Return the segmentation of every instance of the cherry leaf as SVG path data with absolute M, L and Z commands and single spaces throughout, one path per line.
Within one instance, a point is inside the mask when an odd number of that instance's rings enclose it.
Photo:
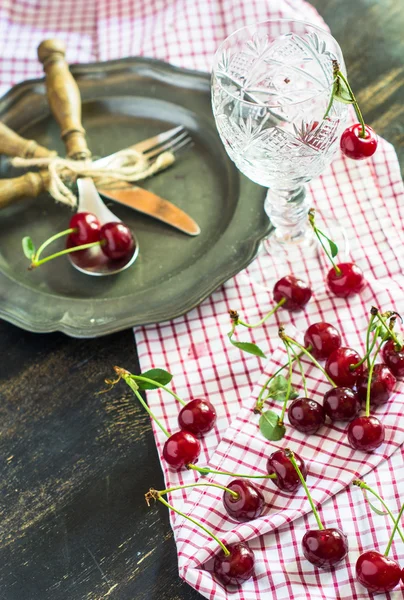
M 334 92 L 334 99 L 345 104 L 351 104 L 353 103 L 353 99 L 348 87 L 344 81 L 339 77 L 338 78 L 338 86 L 337 84 L 336 89 Z
M 32 260 L 36 250 L 32 240 L 29 236 L 25 236 L 22 240 L 22 246 L 24 254 L 28 259 Z
M 363 490 L 364 496 L 364 497 L 372 511 L 381 516 L 386 515 L 389 513 L 387 511 L 383 511 L 375 507 L 370 501 L 367 494 L 366 490 L 365 489 Z
M 266 358 L 265 354 L 263 352 L 256 344 L 248 342 L 239 342 L 235 341 L 230 338 L 229 338 L 232 344 L 239 349 L 245 352 L 262 358 Z
M 152 380 L 159 384 L 163 385 L 167 385 L 171 381 L 173 377 L 170 373 L 163 369 L 156 368 L 147 371 L 141 374 L 141 376 Z M 135 380 L 140 390 L 149 390 L 156 389 L 160 386 L 137 379 Z
M 279 423 L 279 417 L 274 411 L 268 410 L 261 414 L 259 421 L 259 425 L 260 431 L 265 438 L 270 441 L 278 441 L 282 439 L 286 433 L 286 429 L 284 425 Z

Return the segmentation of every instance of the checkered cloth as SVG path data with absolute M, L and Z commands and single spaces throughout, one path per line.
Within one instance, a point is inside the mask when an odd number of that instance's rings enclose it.
M 370 305 L 403 310 L 404 280 L 400 267 L 403 256 L 404 195 L 398 162 L 393 148 L 382 139 L 373 159 L 358 163 L 338 157 L 324 175 L 311 183 L 308 189 L 321 216 L 341 222 L 351 243 L 351 256 L 365 271 L 368 283 L 362 294 L 347 301 L 331 296 L 324 286 L 325 264 L 322 271 L 315 260 L 302 264 L 315 292 L 305 311 L 291 314 L 282 309 L 260 329 L 237 331 L 238 338 L 257 343 L 269 357 L 268 362 L 242 353 L 229 344 L 226 334 L 230 327 L 228 308 L 237 309 L 244 318 L 254 323 L 272 306 L 271 294 L 255 286 L 241 273 L 223 286 L 195 310 L 171 322 L 137 329 L 135 333 L 142 370 L 162 366 L 174 374 L 173 387 L 182 398 L 208 397 L 218 411 L 217 427 L 203 438 L 199 464 L 226 471 L 264 473 L 267 457 L 277 448 L 289 446 L 305 460 L 309 469 L 308 484 L 326 525 L 341 527 L 349 537 L 350 555 L 336 568 L 327 572 L 315 568 L 302 557 L 300 542 L 306 530 L 316 525 L 302 490 L 292 496 L 280 493 L 269 479 L 258 483 L 268 503 L 263 517 L 241 525 L 227 518 L 221 502 L 221 493 L 214 488 L 197 488 L 173 492 L 168 500 L 208 526 L 227 543 L 245 539 L 256 554 L 255 576 L 234 593 L 226 590 L 212 578 L 211 565 L 217 546 L 199 530 L 175 514 L 170 515 L 177 544 L 180 576 L 207 598 L 244 600 L 277 598 L 342 600 L 368 598 L 370 594 L 355 581 L 355 563 L 359 552 L 375 548 L 384 551 L 392 526 L 387 517 L 372 513 L 362 499 L 362 492 L 349 483 L 359 475 L 382 494 L 396 514 L 401 503 L 399 491 L 404 480 L 403 452 L 404 430 L 400 420 L 403 409 L 403 383 L 398 383 L 391 401 L 376 411 L 386 427 L 386 443 L 372 455 L 355 452 L 347 445 L 344 424 L 326 425 L 314 436 L 307 437 L 289 427 L 285 439 L 273 444 L 262 438 L 252 409 L 262 384 L 286 358 L 277 334 L 279 324 L 285 322 L 288 333 L 299 338 L 310 323 L 322 320 L 335 324 L 342 332 L 344 343 L 362 352 Z M 2 0 L 0 8 L 0 92 L 26 78 L 42 76 L 42 70 L 35 57 L 39 42 L 54 36 L 65 41 L 69 63 L 111 59 L 131 55 L 144 55 L 160 58 L 181 66 L 209 70 L 216 47 L 228 34 L 247 23 L 280 17 L 302 19 L 326 27 L 313 8 L 301 0 L 88 0 Z M 148 402 L 156 415 L 172 433 L 177 430 L 178 405 L 172 397 L 157 391 L 148 393 Z M 320 401 L 328 385 L 318 370 L 306 363 L 310 396 Z M 172 471 L 162 462 L 167 487 L 199 480 L 199 475 L 192 471 Z M 404 565 L 404 549 L 398 538 L 390 554 Z M 154 427 L 157 449 L 160 455 L 165 439 L 162 432 Z M 251 268 L 258 274 L 265 269 L 265 254 Z M 228 482 L 227 477 L 209 476 L 204 481 Z M 389 598 L 403 598 L 399 588 Z M 297 373 L 293 384 L 301 388 Z

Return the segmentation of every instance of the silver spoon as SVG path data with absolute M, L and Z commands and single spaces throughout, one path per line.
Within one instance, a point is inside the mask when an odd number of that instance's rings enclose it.
M 139 251 L 139 246 L 138 241 L 132 232 L 134 240 L 134 247 L 132 255 L 121 260 L 115 261 L 111 260 L 104 254 L 99 246 L 94 247 L 80 252 L 74 252 L 67 255 L 73 267 L 85 274 L 95 276 L 105 276 L 117 274 L 128 268 L 136 261 Z M 95 215 L 98 219 L 101 225 L 110 222 L 122 222 L 118 217 L 107 208 L 100 196 L 92 179 L 90 178 L 78 178 L 77 183 L 79 192 L 78 207 L 78 212 L 89 212 Z

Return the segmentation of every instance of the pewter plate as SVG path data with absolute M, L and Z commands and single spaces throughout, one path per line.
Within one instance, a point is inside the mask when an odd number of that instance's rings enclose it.
M 73 66 L 72 71 L 79 85 L 83 102 L 83 124 L 87 131 L 89 145 L 94 155 L 104 156 L 176 125 L 183 125 L 190 131 L 195 142 L 193 149 L 181 155 L 173 167 L 143 183 L 144 187 L 168 199 L 190 214 L 200 225 L 202 233 L 196 238 L 189 237 L 159 222 L 113 203 L 109 207 L 136 232 L 140 247 L 139 257 L 134 266 L 118 275 L 108 278 L 89 277 L 74 270 L 66 258 L 55 260 L 34 271 L 27 271 L 27 260 L 22 253 L 21 238 L 29 234 L 37 244 L 56 232 L 66 228 L 71 214 L 68 208 L 58 205 L 46 194 L 36 199 L 26 199 L 0 212 L 0 317 L 32 332 L 60 331 L 75 337 L 96 337 L 137 325 L 167 321 L 183 314 L 197 306 L 222 284 L 250 263 L 255 256 L 260 242 L 269 231 L 269 223 L 263 209 L 265 190 L 242 177 L 228 157 L 217 134 L 210 104 L 210 79 L 208 74 L 176 68 L 161 61 L 142 58 L 129 58 L 116 61 Z M 17 85 L 0 100 L 0 119 L 20 133 L 64 154 L 58 127 L 48 108 L 43 80 L 32 80 Z M 2 160 L 0 176 L 7 177 L 19 175 Z M 54 246 L 55 251 L 64 244 Z

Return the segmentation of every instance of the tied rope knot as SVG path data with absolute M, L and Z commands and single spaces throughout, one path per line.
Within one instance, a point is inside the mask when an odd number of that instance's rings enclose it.
M 134 182 L 142 180 L 153 175 L 158 172 L 167 168 L 174 163 L 175 159 L 173 153 L 167 151 L 159 155 L 154 162 L 150 162 L 144 154 L 132 149 L 124 149 L 112 155 L 108 161 L 99 166 L 90 159 L 78 161 L 57 157 L 35 158 L 27 159 L 14 157 L 11 161 L 12 166 L 19 168 L 25 168 L 36 167 L 48 170 L 49 178 L 48 191 L 55 200 L 74 208 L 77 204 L 77 198 L 65 182 L 74 182 L 81 177 L 91 177 L 98 187 L 111 187 L 119 181 Z

